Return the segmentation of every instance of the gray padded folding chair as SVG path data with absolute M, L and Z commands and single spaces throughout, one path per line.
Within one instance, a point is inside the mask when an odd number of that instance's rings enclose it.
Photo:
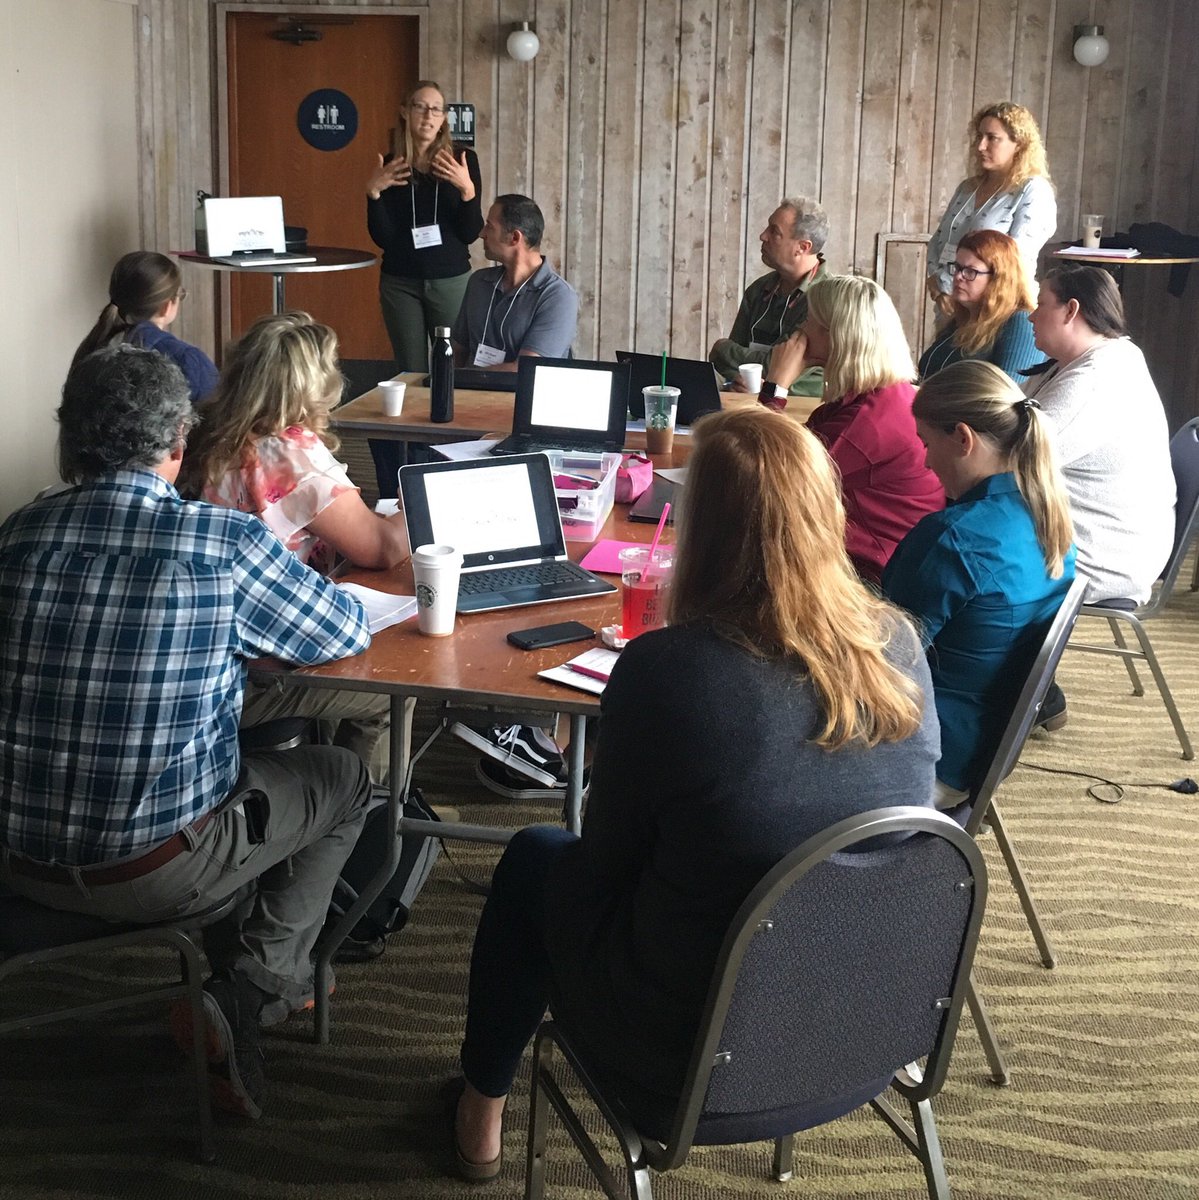
M 713 975 L 681 1096 L 673 1104 L 648 1096 L 617 1076 L 621 1064 L 588 1060 L 565 1010 L 541 1026 L 535 1044 L 525 1200 L 540 1200 L 544 1190 L 548 1099 L 611 1200 L 623 1192 L 553 1074 L 553 1050 L 558 1046 L 614 1131 L 624 1155 L 630 1196 L 651 1200 L 650 1168 L 663 1172 L 682 1165 L 692 1146 L 775 1140 L 774 1174 L 780 1181 L 791 1176 L 795 1134 L 870 1104 L 921 1162 L 930 1198 L 946 1200 L 950 1193 L 931 1104 L 946 1075 L 985 904 L 985 862 L 972 839 L 952 819 L 928 809 L 895 806 L 852 817 L 809 839 L 768 873 L 743 904 L 728 931 Z M 883 834 L 905 839 L 862 851 L 862 842 Z M 909 1107 L 911 1124 L 884 1094 L 891 1087 Z
M 1081 617 L 1099 617 L 1108 620 L 1115 643 L 1115 647 L 1073 642 L 1070 649 L 1121 657 L 1128 671 L 1135 697 L 1145 693 L 1135 665 L 1137 659 L 1146 663 L 1154 679 L 1181 746 L 1183 760 L 1193 760 L 1194 750 L 1143 623 L 1159 615 L 1168 602 L 1191 544 L 1199 530 L 1199 418 L 1195 418 L 1182 427 L 1171 440 L 1170 451 L 1177 491 L 1174 546 L 1157 589 L 1149 601 L 1131 610 L 1110 607 L 1110 602 L 1083 605 Z M 1140 650 L 1128 647 L 1120 623 L 1127 622 L 1136 637 Z M 1199 567 L 1197 563 L 1195 579 L 1199 582 Z
M 180 978 L 109 998 L 0 1020 L 0 1035 L 66 1020 L 77 1021 L 128 1006 L 186 999 L 192 1010 L 192 1066 L 198 1106 L 197 1137 L 199 1160 L 207 1162 L 214 1158 L 202 991 L 203 974 L 198 940 L 199 931 L 224 917 L 239 901 L 236 893 L 202 912 L 170 922 L 149 925 L 115 924 L 96 917 L 51 909 L 0 888 L 0 984 L 33 967 L 147 943 L 165 945 L 179 954 Z
M 1041 708 L 1081 608 L 1087 581 L 1076 577 L 1044 636 L 983 781 L 969 802 L 952 811 L 951 816 L 964 826 L 969 835 L 976 838 L 985 823 L 993 832 L 1044 965 L 1051 969 L 1057 960 L 1041 921 L 1022 869 L 998 807 L 997 792 L 1018 761 Z M 967 998 L 991 1071 L 991 1080 L 1001 1086 L 1010 1083 L 1010 1072 L 1002 1056 L 987 1011 L 971 979 Z

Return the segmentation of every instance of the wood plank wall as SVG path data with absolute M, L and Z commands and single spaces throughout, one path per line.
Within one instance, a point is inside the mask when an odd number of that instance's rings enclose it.
M 1082 210 L 1105 212 L 1109 230 L 1151 218 L 1199 233 L 1199 5 L 1193 0 L 426 0 L 361 0 L 359 7 L 427 10 L 425 72 L 477 108 L 485 196 L 512 189 L 533 194 L 547 214 L 547 250 L 583 298 L 577 353 L 604 356 L 626 346 L 698 357 L 731 323 L 741 289 L 760 269 L 757 234 L 782 194 L 816 194 L 833 216 L 828 259 L 836 269 L 874 274 L 879 233 L 924 233 L 934 224 L 965 169 L 966 125 L 976 107 L 1005 97 L 1027 104 L 1041 122 L 1058 191 L 1061 239 L 1073 236 Z M 213 183 L 213 0 L 139 0 L 143 225 L 146 245 L 168 248 L 189 245 L 194 191 Z M 1179 302 L 1167 296 L 1158 270 L 1129 271 L 1126 289 L 1135 331 L 1143 342 L 1175 424 L 1199 411 L 1199 279 Z M 1113 51 L 1105 66 L 1086 71 L 1071 59 L 1072 26 L 1085 20 L 1104 24 Z M 534 64 L 516 64 L 503 52 L 507 32 L 529 18 L 543 45 Z M 180 325 L 182 335 L 211 345 L 214 330 L 204 285 Z M 910 295 L 919 255 L 902 253 L 903 278 L 888 281 L 898 297 Z M 281 10 L 310 7 L 295 0 L 277 0 Z M 316 8 L 353 8 L 343 0 Z

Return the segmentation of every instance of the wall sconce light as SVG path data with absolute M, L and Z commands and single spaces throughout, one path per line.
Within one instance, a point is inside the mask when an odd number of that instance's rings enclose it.
M 1099 66 L 1107 60 L 1111 46 L 1103 33 L 1103 26 L 1080 24 L 1075 26 L 1073 32 L 1074 36 L 1073 53 L 1074 59 L 1081 65 L 1088 68 Z
M 510 33 L 507 39 L 507 51 L 510 57 L 521 62 L 531 61 L 539 53 L 540 43 L 536 33 L 530 30 L 528 21 L 521 22 L 521 28 Z

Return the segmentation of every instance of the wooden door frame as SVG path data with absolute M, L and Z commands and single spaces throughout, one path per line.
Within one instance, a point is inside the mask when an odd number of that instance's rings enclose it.
M 228 195 L 230 174 L 227 130 L 229 115 L 228 95 L 229 79 L 227 48 L 227 30 L 230 16 L 244 14 L 265 14 L 302 17 L 346 16 L 394 16 L 418 18 L 418 77 L 422 77 L 427 60 L 428 18 L 430 8 L 379 3 L 353 4 L 277 4 L 246 2 L 242 0 L 220 0 L 212 6 L 212 44 L 214 56 L 215 120 L 213 124 L 213 158 L 218 195 Z M 231 302 L 231 274 L 226 271 L 218 271 L 214 291 L 217 309 L 214 320 L 221 350 L 232 339 Z

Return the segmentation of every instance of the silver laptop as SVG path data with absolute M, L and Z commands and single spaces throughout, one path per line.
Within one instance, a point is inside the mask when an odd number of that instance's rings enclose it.
M 410 545 L 443 544 L 460 550 L 464 557 L 457 607 L 458 612 L 489 611 L 615 592 L 615 587 L 568 560 L 548 456 L 542 453 L 501 458 L 413 464 L 399 468 L 399 478 Z
M 521 356 L 518 363 L 512 434 L 493 448 L 491 454 L 506 455 L 546 450 L 598 453 L 620 451 L 625 442 L 629 368 L 619 363 Z
M 262 197 L 209 198 L 204 201 L 208 256 L 216 261 L 242 266 L 316 262 L 314 255 L 287 253 L 281 196 Z

